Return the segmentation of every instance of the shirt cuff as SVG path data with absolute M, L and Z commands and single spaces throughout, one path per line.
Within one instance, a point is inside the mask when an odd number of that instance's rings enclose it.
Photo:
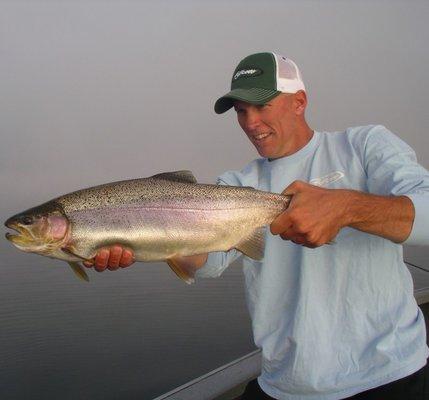
M 419 193 L 417 194 L 406 194 L 406 196 L 410 198 L 414 205 L 415 215 L 412 229 L 410 234 L 408 238 L 401 244 L 412 245 L 429 245 L 429 196 L 426 192 L 425 194 Z

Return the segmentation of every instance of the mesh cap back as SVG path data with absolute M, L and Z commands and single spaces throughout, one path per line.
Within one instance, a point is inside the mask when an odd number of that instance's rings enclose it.
M 276 61 L 277 71 L 277 90 L 286 93 L 295 93 L 299 90 L 306 90 L 302 79 L 302 76 L 297 65 L 292 60 L 280 55 L 273 53 L 274 57 Z

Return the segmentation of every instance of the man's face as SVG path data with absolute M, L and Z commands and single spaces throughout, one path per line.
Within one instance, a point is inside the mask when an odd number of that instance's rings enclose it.
M 294 95 L 285 94 L 281 94 L 264 105 L 253 105 L 249 103 L 238 101 L 234 101 L 234 108 L 236 111 L 238 121 L 241 127 L 262 157 L 273 159 L 285 156 L 294 153 L 297 149 L 297 144 L 299 140 L 298 133 L 296 129 L 297 117 L 293 109 L 294 103 Z

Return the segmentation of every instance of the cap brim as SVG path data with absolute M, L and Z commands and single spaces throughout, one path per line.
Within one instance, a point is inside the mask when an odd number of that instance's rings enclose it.
M 232 90 L 228 93 L 217 100 L 215 104 L 214 109 L 217 114 L 223 113 L 233 107 L 234 100 L 244 101 L 248 103 L 261 105 L 269 101 L 281 93 L 281 92 L 273 89 L 257 88 L 250 88 L 246 89 L 242 88 L 238 88 Z

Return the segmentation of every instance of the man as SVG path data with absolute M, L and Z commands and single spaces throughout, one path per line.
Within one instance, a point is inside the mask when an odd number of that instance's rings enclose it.
M 234 106 L 240 126 L 262 157 L 247 165 L 242 171 L 229 171 L 219 177 L 219 184 L 250 186 L 263 190 L 294 195 L 289 208 L 272 223 L 267 234 L 264 260 L 256 261 L 245 257 L 243 261 L 248 303 L 256 346 L 262 348 L 262 376 L 248 385 L 242 399 L 258 399 L 329 400 L 350 398 L 359 399 L 429 399 L 426 335 L 423 317 L 414 299 L 411 276 L 402 260 L 402 247 L 399 243 L 428 244 L 429 204 L 429 173 L 416 162 L 413 150 L 381 125 L 350 128 L 341 133 L 316 132 L 309 127 L 305 118 L 307 96 L 300 72 L 293 60 L 271 53 L 257 53 L 244 58 L 234 71 L 230 91 L 216 102 L 215 111 L 221 114 Z M 240 253 L 233 251 L 183 258 L 181 263 L 198 269 L 197 276 L 218 276 Z M 95 261 L 96 270 L 114 269 L 130 264 L 132 253 L 119 247 L 101 250 Z

